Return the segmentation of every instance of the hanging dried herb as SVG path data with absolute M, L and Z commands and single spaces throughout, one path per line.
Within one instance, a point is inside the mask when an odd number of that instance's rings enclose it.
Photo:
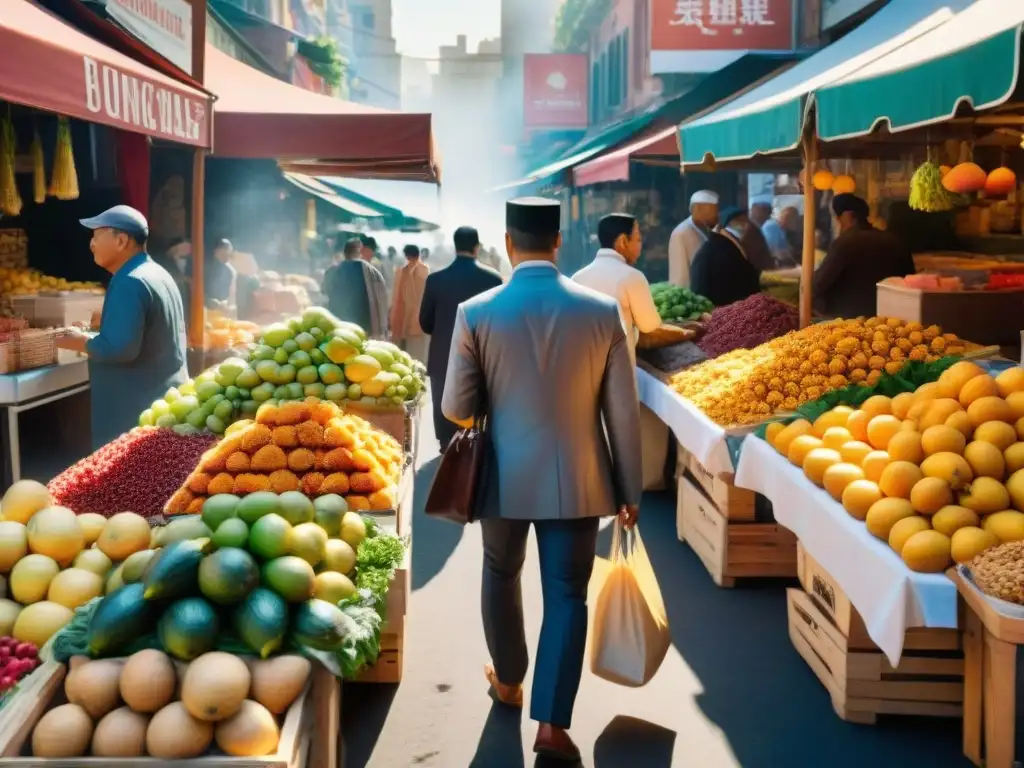
M 71 132 L 68 117 L 59 117 L 53 171 L 49 191 L 49 195 L 60 200 L 74 200 L 79 198 L 79 187 L 73 152 Z
M 16 185 L 15 172 L 16 137 L 12 120 L 8 114 L 0 125 L 0 213 L 10 216 L 18 216 L 22 209 L 22 201 Z

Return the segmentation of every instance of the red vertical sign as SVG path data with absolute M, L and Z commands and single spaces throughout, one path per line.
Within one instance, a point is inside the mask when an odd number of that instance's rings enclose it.
M 586 128 L 589 121 L 589 60 L 585 54 L 527 54 L 524 58 L 524 127 L 536 129 L 563 129 Z

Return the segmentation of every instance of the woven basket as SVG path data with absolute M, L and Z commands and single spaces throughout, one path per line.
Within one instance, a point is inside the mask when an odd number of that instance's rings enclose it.
M 682 328 L 672 325 L 663 325 L 650 333 L 640 333 L 637 346 L 641 349 L 653 349 L 668 346 L 687 341 L 693 341 L 697 335 L 695 330 Z
M 53 365 L 57 363 L 58 352 L 56 344 L 56 339 L 60 332 L 55 329 L 27 329 L 13 334 L 14 360 L 14 370 L 23 370 Z

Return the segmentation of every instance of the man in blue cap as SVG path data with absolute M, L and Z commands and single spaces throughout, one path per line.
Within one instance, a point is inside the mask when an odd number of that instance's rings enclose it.
M 149 228 L 146 218 L 133 207 L 118 205 L 92 218 L 80 220 L 82 225 L 93 231 L 90 247 L 96 263 L 112 274 L 105 299 L 98 334 L 89 334 L 75 330 L 58 340 L 59 347 L 87 354 L 91 386 L 92 442 L 95 449 L 104 445 L 135 426 L 140 413 L 170 388 L 184 383 L 187 379 L 185 323 L 182 301 L 178 289 L 169 273 L 151 259 L 146 251 Z

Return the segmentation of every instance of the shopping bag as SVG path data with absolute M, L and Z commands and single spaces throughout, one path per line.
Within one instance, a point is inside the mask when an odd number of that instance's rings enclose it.
M 660 667 L 671 641 L 665 607 L 655 575 L 637 530 L 625 530 L 617 520 L 613 532 L 612 554 L 603 584 L 598 595 L 590 645 L 591 671 L 600 678 L 623 686 L 640 687 L 649 682 Z

